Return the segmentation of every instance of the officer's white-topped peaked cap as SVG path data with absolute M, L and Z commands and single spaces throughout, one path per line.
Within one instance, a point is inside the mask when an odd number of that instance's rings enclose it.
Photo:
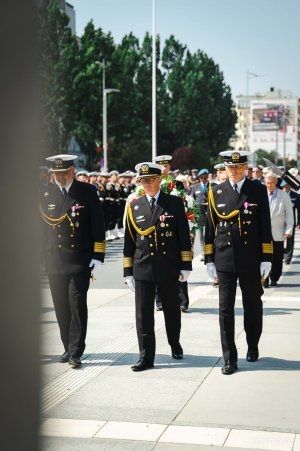
M 74 162 L 77 158 L 77 156 L 76 155 L 66 154 L 59 154 L 61 155 L 50 156 L 52 157 L 47 157 L 46 160 L 50 162 L 50 170 L 53 172 L 66 171 L 70 169 L 74 166 Z
M 162 171 L 165 169 L 162 165 L 156 163 L 150 162 L 144 162 L 137 164 L 134 169 L 138 172 L 138 177 L 140 178 L 145 177 L 156 176 L 160 176 Z
M 226 166 L 233 165 L 237 165 L 246 164 L 248 160 L 247 161 L 247 156 L 250 155 L 250 152 L 241 150 L 235 151 L 237 150 L 226 150 L 228 151 L 223 151 L 218 154 L 224 159 L 224 163 Z
M 158 164 L 169 164 L 172 159 L 172 156 L 168 155 L 161 155 L 159 156 L 155 156 L 157 157 L 153 158 L 153 162 L 157 163 Z
M 220 163 L 215 165 L 214 164 L 214 169 L 221 171 L 219 170 L 225 170 L 225 165 L 224 163 Z

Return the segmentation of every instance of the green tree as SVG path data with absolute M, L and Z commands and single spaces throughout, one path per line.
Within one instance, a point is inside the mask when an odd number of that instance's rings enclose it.
M 228 146 L 228 142 L 235 130 L 236 115 L 234 111 L 230 88 L 225 84 L 222 72 L 217 64 L 203 52 L 199 50 L 192 54 L 172 36 L 166 42 L 163 52 L 162 63 L 163 67 L 166 71 L 166 78 L 167 88 L 170 96 L 169 107 L 169 127 L 176 139 L 177 147 L 185 146 L 193 148 L 200 158 L 199 160 L 210 157 L 214 158 L 219 152 Z
M 104 34 L 101 28 L 96 30 L 91 20 L 86 27 L 83 35 L 81 39 L 78 55 L 78 70 L 74 82 L 74 97 L 73 106 L 76 117 L 74 124 L 74 135 L 87 159 L 87 168 L 99 167 L 99 157 L 96 153 L 96 141 L 102 141 L 102 95 L 103 89 L 102 82 L 103 60 L 105 60 L 105 67 L 106 79 L 110 79 L 110 62 L 114 48 L 114 42 L 110 33 Z
M 60 10 L 59 4 L 59 0 L 43 1 L 40 11 L 40 26 L 41 60 L 42 98 L 43 120 L 42 129 L 43 147 L 47 155 L 55 153 L 65 152 L 72 135 L 75 119 L 75 112 L 73 106 L 73 100 L 74 96 L 73 83 L 77 73 L 78 51 L 78 43 L 76 37 L 72 35 L 70 28 L 68 26 L 69 20 L 66 14 Z

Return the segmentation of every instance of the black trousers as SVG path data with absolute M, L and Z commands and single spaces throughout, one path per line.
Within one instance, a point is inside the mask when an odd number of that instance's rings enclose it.
M 273 254 L 271 271 L 269 276 L 271 280 L 277 282 L 279 279 L 282 273 L 283 262 L 284 248 L 284 242 L 282 241 L 273 241 Z
M 165 320 L 165 325 L 169 346 L 175 346 L 179 344 L 181 324 L 181 318 L 180 303 L 178 293 L 178 279 L 162 282 L 156 282 L 135 280 L 135 294 L 136 316 L 136 327 L 139 347 L 140 357 L 152 363 L 155 357 L 155 350 L 156 346 L 155 342 L 154 321 L 154 305 L 156 288 L 161 301 Z
M 187 308 L 189 307 L 189 300 L 188 287 L 188 283 L 186 282 L 179 282 L 178 286 L 179 288 L 179 298 L 180 306 L 183 306 Z M 157 292 L 156 293 L 155 298 L 157 307 L 162 307 L 162 303 L 160 298 Z
M 248 348 L 255 350 L 257 349 L 259 340 L 262 332 L 262 319 L 263 313 L 261 297 L 263 293 L 260 276 L 259 272 L 255 273 L 230 273 L 218 271 L 219 287 L 219 317 L 221 340 L 223 356 L 225 361 L 229 360 L 232 362 L 236 362 L 238 358 L 237 349 L 235 343 L 235 314 L 234 310 L 236 294 L 237 281 L 238 279 L 242 293 L 242 299 L 244 311 L 244 326 Z
M 87 293 L 90 282 L 90 271 L 71 275 L 48 275 L 51 292 L 61 337 L 65 350 L 69 352 L 70 356 L 79 357 L 83 354 L 85 347 L 85 340 L 86 336 L 88 312 L 87 311 Z
M 290 263 L 291 259 L 292 259 L 294 247 L 295 229 L 295 225 L 294 225 L 292 237 L 287 238 L 286 242 L 286 246 L 284 250 L 284 259 L 286 263 Z

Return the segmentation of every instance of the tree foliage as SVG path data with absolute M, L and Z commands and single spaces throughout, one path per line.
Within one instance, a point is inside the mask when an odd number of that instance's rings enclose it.
M 96 141 L 102 142 L 102 91 L 103 63 L 105 59 L 105 87 L 121 90 L 107 95 L 108 141 L 109 168 L 131 169 L 137 162 L 151 160 L 152 118 L 152 40 L 148 32 L 141 42 L 131 33 L 125 36 L 117 46 L 113 37 L 94 27 L 93 22 L 88 23 L 79 43 L 69 31 L 67 18 L 59 9 L 57 0 L 53 0 L 42 11 L 43 73 L 46 81 L 45 102 L 47 108 L 46 123 L 53 149 L 64 151 L 71 134 L 75 137 L 87 159 L 89 169 L 99 168 L 99 156 L 96 152 Z M 218 65 L 201 50 L 192 53 L 174 37 L 170 36 L 162 45 L 158 36 L 156 49 L 157 61 L 157 154 L 171 154 L 176 150 L 175 157 L 187 167 L 213 162 L 220 151 L 225 149 L 235 130 L 236 116 L 233 107 L 230 88 L 225 83 Z M 180 149 L 185 151 L 180 159 Z
M 41 6 L 40 19 L 41 67 L 42 104 L 43 116 L 42 132 L 43 146 L 47 155 L 55 153 L 59 153 L 62 149 L 66 149 L 73 133 L 76 116 L 73 106 L 74 82 L 77 72 L 78 57 L 78 43 L 76 37 L 72 35 L 71 31 L 68 26 L 69 20 L 67 16 L 60 9 L 58 0 L 44 1 Z

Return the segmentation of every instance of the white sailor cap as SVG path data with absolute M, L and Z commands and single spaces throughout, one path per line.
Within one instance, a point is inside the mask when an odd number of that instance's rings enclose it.
M 115 175 L 119 176 L 119 172 L 116 170 L 112 170 L 111 172 L 110 170 L 109 176 Z
M 225 164 L 223 163 L 218 163 L 220 164 L 216 164 L 214 167 L 214 169 L 218 170 L 216 171 L 221 171 L 225 170 Z
M 110 174 L 106 171 L 102 171 L 98 174 L 103 177 L 109 178 Z
M 98 172 L 94 171 L 90 172 L 88 174 L 89 177 L 94 177 L 98 176 Z
M 61 155 L 50 156 L 52 157 L 47 157 L 46 160 L 50 162 L 50 171 L 53 172 L 58 172 L 67 171 L 74 167 L 74 162 L 76 158 L 77 160 L 77 156 L 68 154 L 59 154 Z
M 138 173 L 137 177 L 140 178 L 154 176 L 161 176 L 161 173 L 163 169 L 164 171 L 164 166 L 156 163 L 150 162 L 144 162 L 137 164 L 135 167 L 135 169 Z
M 169 164 L 172 159 L 172 156 L 168 155 L 162 155 L 160 156 L 155 156 L 157 157 L 153 158 L 153 162 L 154 162 L 160 165 Z
M 76 172 L 76 176 L 81 176 L 79 175 L 88 176 L 88 172 L 85 170 L 80 170 Z

